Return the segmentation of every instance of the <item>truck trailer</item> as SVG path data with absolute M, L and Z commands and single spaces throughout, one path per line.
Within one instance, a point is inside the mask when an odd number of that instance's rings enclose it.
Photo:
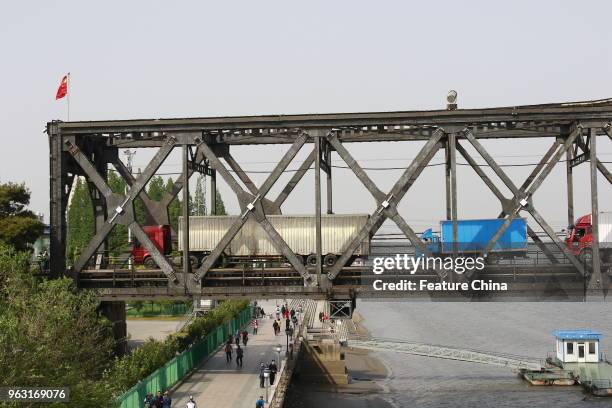
M 427 244 L 429 251 L 435 256 L 442 256 L 453 253 L 456 248 L 458 254 L 480 254 L 485 248 L 488 242 L 505 222 L 501 217 L 496 219 L 457 220 L 457 232 L 456 245 L 454 245 L 453 232 L 453 222 L 449 220 L 440 221 L 440 235 L 434 234 L 431 228 L 423 232 L 422 238 Z M 525 256 L 527 249 L 527 227 L 526 220 L 522 218 L 515 218 L 494 245 L 490 253 L 500 257 L 511 256 Z
M 266 217 L 291 249 L 308 265 L 315 265 L 317 261 L 316 255 L 316 232 L 315 217 L 308 215 L 270 215 Z M 243 226 L 224 251 L 223 258 L 238 261 L 261 260 L 284 260 L 282 254 L 273 244 L 268 235 L 256 221 L 248 220 Z M 323 264 L 327 266 L 333 265 L 345 246 L 356 236 L 370 217 L 366 214 L 321 215 Z M 209 255 L 239 216 L 190 216 L 189 221 L 189 249 L 192 267 L 198 267 L 208 254 Z M 170 231 L 169 226 L 146 226 L 144 230 L 163 254 L 170 255 L 173 249 L 168 246 Z M 139 243 L 135 243 L 132 250 L 135 264 L 143 263 L 150 267 L 155 267 L 155 263 L 149 253 Z M 365 257 L 370 253 L 370 237 L 366 237 L 348 262 L 349 266 L 355 259 Z M 178 251 L 182 253 L 184 246 L 182 217 L 179 216 Z
M 578 218 L 573 225 L 568 226 L 567 235 L 565 241 L 568 248 L 580 261 L 590 265 L 592 262 L 592 243 L 593 239 L 592 230 L 592 220 L 591 213 Z M 603 262 L 612 262 L 612 211 L 599 212 L 599 223 L 598 238 L 600 250 L 600 257 Z

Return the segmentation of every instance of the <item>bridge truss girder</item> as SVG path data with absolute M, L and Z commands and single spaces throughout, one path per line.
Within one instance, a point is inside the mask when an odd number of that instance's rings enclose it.
M 501 203 L 502 211 L 498 216 L 506 221 L 483 251 L 484 256 L 489 252 L 515 217 L 522 211 L 528 212 L 582 275 L 586 274 L 582 264 L 569 252 L 534 206 L 532 196 L 563 156 L 575 159 L 579 148 L 591 161 L 591 197 L 595 231 L 597 222 L 597 171 L 612 184 L 610 173 L 596 155 L 596 136 L 606 135 L 611 139 L 612 104 L 595 102 L 590 105 L 547 105 L 479 110 L 320 115 L 140 121 L 49 123 L 48 130 L 51 155 L 51 272 L 55 277 L 66 273 L 66 209 L 74 175 L 84 176 L 90 185 L 96 208 L 96 233 L 69 273 L 76 279 L 99 249 L 114 226 L 118 224 L 127 225 L 142 244 L 153 254 L 154 260 L 167 277 L 169 288 L 189 294 L 200 294 L 200 283 L 247 220 L 251 219 L 262 227 L 277 248 L 301 276 L 308 291 L 332 292 L 337 278 L 361 241 L 373 235 L 386 219 L 393 220 L 415 248 L 428 255 L 427 247 L 396 209 L 400 201 L 439 149 L 445 150 L 447 219 L 457 221 L 456 153 L 460 153 Z M 169 224 L 168 205 L 186 185 L 194 172 L 203 172 L 212 178 L 211 205 L 214 209 L 216 174 L 220 174 L 236 195 L 241 209 L 241 216 L 198 270 L 191 274 L 188 263 L 183 261 L 182 272 L 159 252 L 134 216 L 134 199 L 141 198 L 146 211 L 147 223 Z M 374 198 L 377 208 L 360 232 L 345 248 L 335 264 L 325 268 L 321 265 L 321 169 L 327 174 L 327 212 L 332 214 L 331 151 L 337 153 Z M 282 205 L 313 164 L 315 169 L 315 197 L 318 263 L 313 271 L 306 267 L 269 222 L 267 215 L 280 214 Z M 381 191 L 346 149 L 345 143 L 405 141 L 426 141 L 425 145 L 387 194 Z M 534 137 L 554 138 L 553 144 L 520 187 L 513 182 L 480 143 L 481 139 L 513 139 L 517 141 Z M 259 189 L 230 153 L 232 144 L 293 144 Z M 143 188 L 176 146 L 187 146 L 182 174 L 160 202 L 150 200 Z M 118 149 L 126 147 L 158 147 L 158 152 L 140 175 L 134 177 L 118 157 Z M 276 198 L 272 201 L 266 195 L 302 147 L 310 142 L 315 147 Z M 470 143 L 514 196 L 507 198 L 464 148 L 462 142 Z M 113 193 L 106 182 L 106 167 L 112 164 L 129 187 L 125 194 Z M 588 286 L 593 289 L 606 288 L 598 257 L 594 257 L 593 271 Z M 572 167 L 568 160 L 568 219 L 573 219 Z M 528 233 L 554 263 L 554 259 L 529 225 Z M 441 281 L 465 278 L 434 270 Z M 246 188 L 242 187 L 223 163 L 222 158 Z M 188 218 L 188 207 L 183 205 L 183 217 Z M 599 248 L 596 241 L 593 245 L 594 256 Z M 452 228 L 456 236 L 456 221 Z

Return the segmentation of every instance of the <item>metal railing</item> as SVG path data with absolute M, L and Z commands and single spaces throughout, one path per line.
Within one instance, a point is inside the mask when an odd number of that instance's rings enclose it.
M 353 336 L 347 341 L 350 347 L 379 351 L 390 351 L 402 353 L 436 358 L 462 361 L 506 367 L 514 369 L 540 370 L 545 367 L 545 362 L 540 359 L 503 353 L 499 353 L 470 349 L 462 349 L 437 345 L 412 342 L 396 339 L 374 338 Z

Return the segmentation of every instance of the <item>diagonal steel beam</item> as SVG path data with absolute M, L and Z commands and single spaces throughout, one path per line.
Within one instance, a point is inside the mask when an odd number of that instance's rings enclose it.
M 414 182 L 423 169 L 439 148 L 439 142 L 444 134 L 443 130 L 439 128 L 433 134 L 395 184 L 388 195 L 384 195 L 339 141 L 334 135 L 327 138 L 337 152 L 377 201 L 377 210 L 371 215 L 366 223 L 355 237 L 343 247 L 342 254 L 337 260 L 333 267 L 328 272 L 328 277 L 331 281 L 337 276 L 364 239 L 378 230 L 386 218 L 392 215 L 385 210 L 393 211 L 399 202 Z M 412 245 L 417 246 L 420 239 L 406 230 L 415 240 Z M 400 229 L 408 224 L 400 222 Z
M 254 183 L 247 174 L 228 151 L 223 157 L 223 158 L 234 172 L 247 188 L 251 194 L 256 195 L 258 194 L 258 189 Z M 265 210 L 266 214 L 271 215 L 281 215 L 280 207 L 271 201 L 266 198 L 262 198 L 261 200 Z
M 606 178 L 608 182 L 612 184 L 612 173 L 610 173 L 605 165 L 597 158 L 596 163 L 597 168 L 602 175 Z M 584 154 L 589 154 L 589 148 L 582 139 L 576 139 L 576 146 L 581 148 Z M 612 131 L 604 129 L 608 135 L 612 134 Z
M 457 149 L 471 167 L 491 191 L 499 200 L 503 209 L 498 217 L 499 218 L 505 217 L 507 213 L 511 211 L 510 207 L 511 200 L 508 200 L 476 162 L 463 147 L 460 143 L 457 142 Z M 558 261 L 554 255 L 546 245 L 541 240 L 534 231 L 531 226 L 527 225 L 527 232 L 529 236 L 540 249 L 542 250 L 552 263 L 558 263 Z
M 133 201 L 141 192 L 149 181 L 155 174 L 161 165 L 173 149 L 177 139 L 170 135 L 158 150 L 154 156 L 141 174 L 132 185 L 128 191 L 123 204 L 133 203 Z
M 238 233 L 249 217 L 253 218 L 269 235 L 273 243 L 292 265 L 302 276 L 306 282 L 311 282 L 311 275 L 280 235 L 268 221 L 263 210 L 262 202 L 266 195 L 297 154 L 308 138 L 307 134 L 301 133 L 261 186 L 255 196 L 244 191 L 206 143 L 196 141 L 215 170 L 219 173 L 235 192 L 241 204 L 241 209 L 243 213 L 232 225 L 215 248 L 203 263 L 194 275 L 194 280 L 198 282 L 202 279 L 218 259 L 234 237 Z M 257 210 L 255 215 L 252 210 Z
M 78 259 L 75 263 L 73 267 L 74 271 L 78 274 L 85 267 L 93 255 L 104 242 L 106 238 L 114 228 L 115 224 L 111 224 L 104 222 L 101 227 L 91 239 L 85 248 L 81 252 Z
M 257 194 L 258 190 L 254 183 L 242 168 L 236 161 L 231 154 L 228 153 L 223 157 L 230 167 L 247 188 L 253 195 Z
M 492 249 L 495 244 L 511 224 L 513 219 L 517 216 L 523 206 L 526 205 L 525 197 L 527 197 L 525 190 L 535 178 L 553 152 L 557 150 L 559 145 L 556 141 L 536 167 L 524 182 L 522 188 L 519 189 L 489 154 L 483 146 L 478 142 L 469 129 L 467 129 L 463 132 L 468 140 L 476 149 L 495 172 L 504 182 L 514 195 L 514 198 L 508 206 L 501 212 L 508 216 L 502 225 L 485 246 L 483 253 L 486 256 Z
M 457 141 L 457 149 L 464 158 L 485 184 L 499 200 L 503 209 L 498 217 L 501 218 L 506 216 L 507 212 L 511 211 L 510 207 L 511 200 L 506 199 L 502 192 L 497 188 L 493 182 L 463 147 Z M 533 241 L 544 253 L 552 263 L 558 263 L 557 259 L 552 252 L 542 241 L 531 227 L 532 226 L 527 225 L 527 232 L 529 236 Z M 545 157 L 542 161 L 548 160 L 549 157 L 548 152 Z M 552 147 L 549 152 L 553 152 Z M 523 186 L 527 184 L 527 179 Z M 530 176 L 528 180 L 532 177 Z
M 468 140 L 481 155 L 499 177 L 505 182 L 508 187 L 515 195 L 510 206 L 511 210 L 505 222 L 487 244 L 483 252 L 486 255 L 509 226 L 515 216 L 519 213 L 521 209 L 526 209 L 535 218 L 534 214 L 538 215 L 538 222 L 550 238 L 564 253 L 583 276 L 585 271 L 581 264 L 558 238 L 554 233 L 554 231 L 537 212 L 530 201 L 531 197 L 550 173 L 558 162 L 563 154 L 571 147 L 575 140 L 581 133 L 582 127 L 578 126 L 569 134 L 564 143 L 560 145 L 555 141 L 555 148 L 550 161 L 543 166 L 538 166 L 541 170 L 537 176 L 530 175 L 523 185 L 528 186 L 525 190 L 517 188 L 511 180 L 476 139 L 468 128 L 464 133 Z
M 144 205 L 146 221 L 148 225 L 156 224 L 160 225 L 166 223 L 165 220 L 159 219 L 157 216 L 156 206 L 158 203 L 151 200 L 147 192 L 143 189 L 139 195 L 139 197 Z M 129 170 L 121 160 L 117 159 L 113 164 L 120 175 L 125 181 L 127 185 L 131 187 L 135 182 L 135 177 Z
M 313 150 L 301 165 L 274 201 L 274 204 L 280 208 L 285 201 L 293 190 L 297 185 L 313 164 L 315 159 L 316 152 Z
M 162 197 L 161 201 L 166 208 L 169 205 L 179 193 L 182 189 L 185 182 L 183 173 L 182 172 L 173 183 L 171 191 L 167 193 Z M 201 149 L 197 148 L 195 154 L 193 162 L 196 164 L 200 164 L 205 158 L 203 153 Z M 195 172 L 193 166 L 189 166 L 187 174 L 188 180 Z
M 597 167 L 598 169 L 601 173 L 607 180 L 611 185 L 612 183 L 612 173 L 610 173 L 604 164 L 599 160 L 597 160 Z
M 74 267 L 75 272 L 79 273 L 104 241 L 115 225 L 119 223 L 119 218 L 127 215 L 129 224 L 135 223 L 133 211 L 133 201 L 136 196 L 138 196 L 146 184 L 170 152 L 175 142 L 174 138 L 170 137 L 158 151 L 151 162 L 147 166 L 144 171 L 136 180 L 124 198 L 120 199 L 120 204 L 115 208 L 115 212 L 112 217 L 109 215 L 106 221 L 96 233 L 86 248 L 81 254 L 77 262 Z M 115 202 L 114 196 L 122 197 L 118 194 L 114 194 L 108 185 L 89 160 L 77 146 L 67 141 L 68 150 L 89 178 L 103 195 L 107 203 L 110 201 Z M 154 258 L 159 266 L 169 279 L 176 281 L 176 277 L 173 274 L 173 268 L 163 256 Z M 151 248 L 153 253 L 158 252 L 154 244 L 146 234 L 143 236 L 139 237 L 140 241 L 147 249 Z M 132 211 L 124 211 L 124 207 L 129 204 L 132 206 Z
M 135 219 L 128 225 L 128 227 L 141 244 L 145 247 L 165 275 L 174 282 L 179 281 L 173 268 L 149 237 Z
M 377 204 L 379 204 L 384 201 L 385 195 L 376 185 L 362 168 L 339 140 L 336 134 L 333 133 L 327 137 L 330 144 L 331 144 L 338 154 L 349 167 L 361 182 L 376 200 Z
M 106 182 L 106 180 L 101 176 L 85 154 L 81 151 L 79 147 L 67 140 L 65 143 L 69 152 L 77 163 L 89 178 L 89 181 L 92 182 L 104 197 L 109 197 L 112 193 L 112 191 Z

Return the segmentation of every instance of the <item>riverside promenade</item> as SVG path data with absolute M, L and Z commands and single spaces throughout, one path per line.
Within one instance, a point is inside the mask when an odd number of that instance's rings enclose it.
M 281 364 L 285 365 L 286 338 L 284 332 L 284 322 L 280 335 L 275 336 L 272 325 L 274 320 L 265 317 L 259 320 L 259 328 L 257 336 L 252 334 L 252 328 L 248 326 L 249 340 L 244 350 L 243 367 L 239 369 L 236 364 L 235 344 L 231 362 L 227 363 L 223 347 L 200 366 L 176 388 L 172 394 L 174 407 L 184 407 L 190 395 L 193 396 L 199 407 L 248 408 L 253 408 L 257 399 L 261 395 L 265 396 L 265 388 L 260 388 L 259 369 L 261 361 L 267 364 L 279 357 L 275 349 L 278 343 L 282 346 L 281 356 Z M 267 316 L 274 312 L 277 304 L 281 305 L 283 301 L 267 300 L 258 303 L 264 310 Z M 270 387 L 267 392 L 271 397 L 274 387 Z

